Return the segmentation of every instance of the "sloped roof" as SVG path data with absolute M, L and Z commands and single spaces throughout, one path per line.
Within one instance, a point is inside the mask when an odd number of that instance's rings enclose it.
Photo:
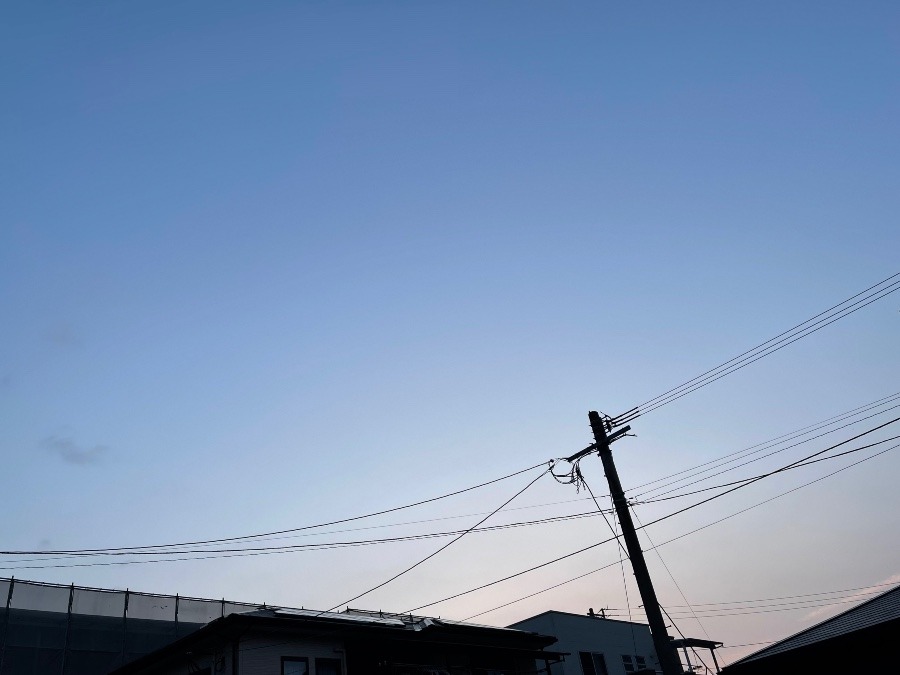
M 113 671 L 116 675 L 140 673 L 155 665 L 167 663 L 192 649 L 217 640 L 244 634 L 249 630 L 276 630 L 302 638 L 304 634 L 362 637 L 373 639 L 392 639 L 462 643 L 499 650 L 511 650 L 534 657 L 539 656 L 549 658 L 558 654 L 543 649 L 557 641 L 556 637 L 530 631 L 454 621 L 437 618 L 351 610 L 347 612 L 326 612 L 302 609 L 273 608 L 269 607 L 233 613 L 217 619 L 188 635 L 156 651 L 141 657 Z
M 884 593 L 811 627 L 734 662 L 731 666 L 757 660 L 858 631 L 890 621 L 900 619 L 900 584 Z

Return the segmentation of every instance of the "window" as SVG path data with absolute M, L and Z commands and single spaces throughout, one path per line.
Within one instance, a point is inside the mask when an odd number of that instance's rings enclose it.
M 646 657 L 633 655 L 621 655 L 622 660 L 625 671 L 628 673 L 644 670 L 647 668 L 645 658 Z
M 304 657 L 282 657 L 281 675 L 309 675 L 309 670 L 308 659 Z
M 341 675 L 341 663 L 340 659 L 326 658 L 315 658 L 315 675 Z
M 582 671 L 585 675 L 608 675 L 608 671 L 603 653 L 579 652 Z

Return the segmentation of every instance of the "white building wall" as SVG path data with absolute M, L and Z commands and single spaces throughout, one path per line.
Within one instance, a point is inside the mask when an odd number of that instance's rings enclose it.
M 293 639 L 283 635 L 271 634 L 273 635 L 243 638 L 239 645 L 239 675 L 281 675 L 281 658 L 285 656 L 292 657 L 308 657 L 310 675 L 317 675 L 315 668 L 315 658 L 340 659 L 342 675 L 347 675 L 345 655 L 342 643 L 337 641 Z
M 553 651 L 570 653 L 564 662 L 551 666 L 552 675 L 583 675 L 579 652 L 603 653 L 608 675 L 627 675 L 621 655 L 643 656 L 647 667 L 660 670 L 648 625 L 552 611 L 513 624 L 509 627 L 527 630 L 557 637 L 558 642 L 550 647 Z

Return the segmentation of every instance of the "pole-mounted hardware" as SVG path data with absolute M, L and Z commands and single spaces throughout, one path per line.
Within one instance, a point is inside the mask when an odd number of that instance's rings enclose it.
M 682 675 L 681 661 L 671 644 L 643 554 L 634 526 L 626 498 L 613 461 L 610 444 L 614 440 L 622 437 L 630 428 L 624 427 L 608 436 L 605 422 L 596 411 L 590 411 L 589 418 L 595 441 L 594 447 L 598 452 L 608 481 L 613 503 L 618 519 L 648 620 L 654 645 L 663 675 Z

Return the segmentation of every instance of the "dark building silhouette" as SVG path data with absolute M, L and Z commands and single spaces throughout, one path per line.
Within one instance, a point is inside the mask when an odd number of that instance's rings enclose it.
M 338 613 L 309 610 L 267 609 L 226 616 L 159 650 L 138 659 L 114 671 L 113 675 L 187 675 L 191 673 L 219 673 L 223 675 L 445 675 L 498 675 L 539 673 L 537 664 L 557 660 L 560 655 L 545 650 L 556 638 L 532 632 L 416 616 L 354 610 Z
M 890 590 L 820 623 L 736 661 L 722 670 L 723 675 L 782 675 L 802 673 L 819 673 L 825 675 L 836 673 L 900 673 L 896 653 L 900 640 L 900 585 Z
M 233 612 L 254 610 L 260 605 L 166 595 L 60 585 L 0 578 L 0 675 L 96 675 L 104 673 L 160 648 L 202 627 L 215 619 Z
M 224 675 L 381 675 L 477 675 L 538 672 L 535 663 L 549 664 L 562 656 L 544 649 L 557 638 L 531 632 L 408 615 L 390 615 L 362 610 L 334 613 L 216 600 L 0 579 L 0 675 L 102 675 L 108 673 L 200 673 Z

